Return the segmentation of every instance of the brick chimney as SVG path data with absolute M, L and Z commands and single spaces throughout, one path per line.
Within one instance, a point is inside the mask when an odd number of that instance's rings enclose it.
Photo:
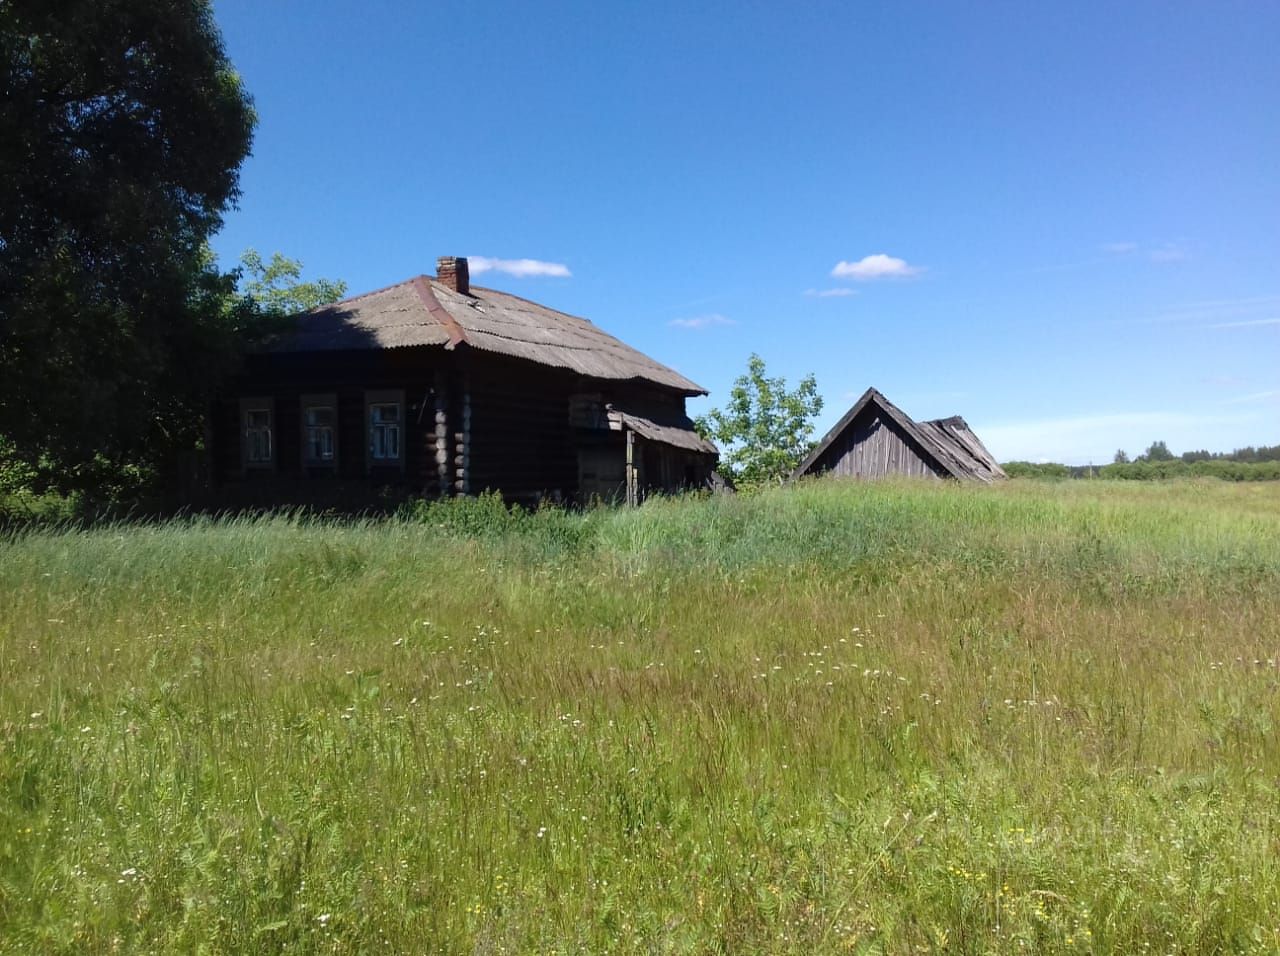
M 468 262 L 465 257 L 443 256 L 437 259 L 437 281 L 448 288 L 463 295 L 469 295 L 469 273 Z

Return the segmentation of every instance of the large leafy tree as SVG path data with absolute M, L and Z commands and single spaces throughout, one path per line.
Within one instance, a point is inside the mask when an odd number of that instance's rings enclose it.
M 218 271 L 205 243 L 238 196 L 238 170 L 250 147 L 254 118 L 251 101 L 227 57 L 207 0 L 0 0 L 0 266 L 0 449 L 56 486 L 91 488 L 122 468 L 150 466 L 194 438 L 207 392 L 232 360 L 236 330 L 252 316 L 251 304 L 235 293 L 235 277 Z
M 789 389 L 784 378 L 769 378 L 764 361 L 758 354 L 751 354 L 746 374 L 736 379 L 726 407 L 714 409 L 696 422 L 699 431 L 719 443 L 723 451 L 720 467 L 729 471 L 736 480 L 748 485 L 785 479 L 812 449 L 813 421 L 824 406 L 813 375 L 804 376 L 795 389 Z

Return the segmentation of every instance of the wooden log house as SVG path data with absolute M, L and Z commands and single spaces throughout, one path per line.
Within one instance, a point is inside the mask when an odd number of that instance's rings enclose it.
M 503 292 L 471 286 L 466 258 L 442 257 L 435 278 L 423 276 L 305 313 L 286 331 L 246 358 L 245 369 L 214 407 L 210 439 L 216 500 L 226 506 L 293 504 L 351 508 L 404 497 L 466 495 L 494 489 L 510 501 L 585 503 L 597 498 L 637 503 L 650 493 L 704 486 L 716 465 L 717 448 L 697 434 L 685 410 L 685 399 L 707 393 L 699 385 L 616 339 L 589 322 Z

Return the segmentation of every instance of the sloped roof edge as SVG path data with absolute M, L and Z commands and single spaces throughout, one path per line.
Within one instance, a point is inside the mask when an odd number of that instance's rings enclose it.
M 464 295 L 424 275 L 295 315 L 293 330 L 276 336 L 262 347 L 264 351 L 277 353 L 346 350 L 375 350 L 425 346 L 452 349 L 464 344 L 479 351 L 492 352 L 604 380 L 647 382 L 688 395 L 707 395 L 706 389 L 586 320 L 505 292 L 472 285 Z
M 843 417 L 824 436 L 800 465 L 792 473 L 793 480 L 803 476 L 866 408 L 872 403 L 904 431 L 939 468 L 949 476 L 956 479 L 971 478 L 987 481 L 1008 477 L 960 416 L 923 423 L 917 423 L 872 386 L 860 397 Z
M 869 404 L 874 404 L 909 435 L 937 465 L 955 477 L 954 469 L 946 460 L 936 454 L 931 440 L 921 434 L 915 422 L 874 387 L 869 387 L 842 418 L 827 432 L 801 464 L 792 473 L 793 480 L 804 475 Z

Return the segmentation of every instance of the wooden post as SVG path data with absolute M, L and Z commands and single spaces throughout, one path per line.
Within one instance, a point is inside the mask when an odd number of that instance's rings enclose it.
M 627 506 L 634 507 L 638 504 L 637 478 L 634 458 L 634 432 L 628 427 L 626 433 L 626 465 L 625 469 Z
M 434 448 L 437 477 L 438 493 L 442 498 L 449 494 L 447 407 L 448 390 L 447 385 L 447 377 L 443 371 L 437 371 L 435 377 L 434 428 Z
M 470 493 L 470 470 L 471 411 L 469 377 L 464 372 L 462 386 L 462 399 L 460 415 L 460 431 L 454 432 L 455 446 L 455 476 L 454 487 L 457 494 L 465 495 Z

